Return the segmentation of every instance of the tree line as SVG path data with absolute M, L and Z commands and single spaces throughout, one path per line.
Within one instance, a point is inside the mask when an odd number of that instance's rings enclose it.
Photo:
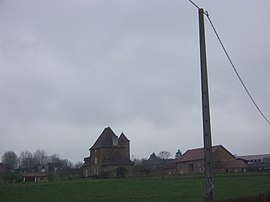
M 35 152 L 31 152 L 27 150 L 23 151 L 18 155 L 13 151 L 8 151 L 3 154 L 1 159 L 3 163 L 7 164 L 11 170 L 19 169 L 20 170 L 31 172 L 36 166 L 41 165 L 45 165 L 49 163 L 58 163 L 62 165 L 62 167 L 71 168 L 79 168 L 82 166 L 82 162 L 78 162 L 74 164 L 70 161 L 67 159 L 61 159 L 59 155 L 58 154 L 48 155 L 47 155 L 46 151 L 41 149 L 37 149 Z

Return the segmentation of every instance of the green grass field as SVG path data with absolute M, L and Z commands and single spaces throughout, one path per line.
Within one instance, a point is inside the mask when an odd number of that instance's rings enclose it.
M 56 183 L 30 184 L 14 184 L 0 185 L 0 201 L 3 202 L 59 202 L 87 202 L 91 201 L 96 202 L 125 202 L 129 201 L 154 202 L 159 202 L 202 201 L 202 195 L 204 188 L 204 180 L 202 176 L 192 177 L 175 176 L 173 177 L 154 177 L 136 178 L 122 179 L 100 180 L 85 180 Z M 219 199 L 250 195 L 254 195 L 270 191 L 270 173 L 262 175 L 220 175 L 215 177 L 215 182 L 216 198 Z

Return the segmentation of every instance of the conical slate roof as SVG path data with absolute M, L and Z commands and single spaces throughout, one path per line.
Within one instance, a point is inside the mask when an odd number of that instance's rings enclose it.
M 105 128 L 94 144 L 90 149 L 90 150 L 93 149 L 101 148 L 106 147 L 110 147 L 114 146 L 113 141 L 113 139 L 117 140 L 118 138 L 115 134 L 110 127 L 106 127 L 108 128 Z
M 123 134 L 125 133 L 121 133 L 120 137 L 119 138 L 119 142 L 120 140 L 123 141 L 129 141 L 128 138 Z
M 119 146 L 126 146 L 124 145 L 129 144 L 129 142 L 130 142 L 124 134 L 125 133 L 122 133 L 119 138 L 118 141 L 119 139 Z

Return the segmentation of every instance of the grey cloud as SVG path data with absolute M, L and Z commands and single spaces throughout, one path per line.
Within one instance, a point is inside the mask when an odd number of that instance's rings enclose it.
M 10 149 L 15 151 L 45 149 L 49 153 L 57 153 L 74 161 L 81 160 L 104 127 L 111 126 L 117 134 L 124 132 L 131 141 L 132 154 L 138 157 L 146 157 L 151 153 L 166 149 L 173 153 L 179 149 L 183 150 L 202 146 L 200 78 L 198 35 L 198 21 L 197 10 L 187 1 L 121 1 L 34 1 L 28 0 L 23 2 L 19 1 L 1 1 L 0 16 L 0 109 L 1 113 L 0 128 L 1 147 L 0 154 Z M 213 138 L 213 144 L 222 144 L 234 153 L 242 154 L 270 152 L 265 142 L 269 142 L 269 128 L 252 105 L 233 72 L 218 43 L 209 24 L 205 18 L 206 25 L 207 47 Z M 264 24 L 269 18 L 269 1 L 256 2 L 250 1 L 199 2 L 209 13 L 246 84 L 264 111 L 269 117 L 269 62 L 268 54 L 270 47 L 269 36 L 270 28 Z

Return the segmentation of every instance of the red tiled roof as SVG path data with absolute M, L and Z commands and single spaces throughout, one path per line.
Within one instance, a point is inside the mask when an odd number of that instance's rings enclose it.
M 184 162 L 188 161 L 203 160 L 204 158 L 204 148 L 196 148 L 198 149 L 194 149 L 188 150 L 180 157 L 175 161 L 177 162 Z M 218 146 L 213 146 L 212 149 L 212 153 L 213 153 L 220 148 L 222 148 L 226 150 L 227 151 L 222 145 L 216 145 Z
M 22 176 L 25 177 L 47 177 L 47 173 L 22 173 Z
M 242 160 L 238 160 L 240 159 L 236 160 L 235 159 L 233 160 L 225 160 L 223 161 L 224 165 L 224 168 L 246 168 L 247 166 L 247 164 Z

